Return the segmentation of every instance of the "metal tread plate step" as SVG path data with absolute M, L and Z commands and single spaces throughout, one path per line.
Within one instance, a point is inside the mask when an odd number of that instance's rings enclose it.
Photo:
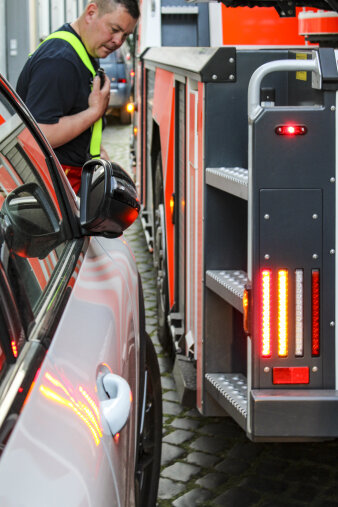
M 247 378 L 242 374 L 214 373 L 205 373 L 206 385 L 206 389 L 225 411 L 234 418 L 243 429 L 246 429 L 247 409 Z
M 206 273 L 206 286 L 243 314 L 243 307 L 242 302 L 245 285 L 247 282 L 247 274 L 241 270 L 208 270 Z
M 207 184 L 225 192 L 226 192 L 246 200 L 248 199 L 248 170 L 244 168 L 237 167 L 231 168 L 222 167 L 218 168 L 206 168 L 206 182 Z

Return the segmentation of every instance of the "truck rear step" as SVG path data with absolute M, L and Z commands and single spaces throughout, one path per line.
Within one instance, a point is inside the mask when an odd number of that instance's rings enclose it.
M 241 374 L 205 373 L 206 383 L 206 388 L 209 393 L 228 414 L 235 419 L 238 424 L 245 430 L 246 429 L 247 409 L 247 380 L 245 376 Z
M 208 270 L 206 273 L 206 286 L 227 302 L 232 306 L 242 313 L 243 313 L 243 309 L 242 302 L 244 289 L 247 282 L 247 276 L 245 272 L 240 270 Z
M 241 198 L 248 201 L 248 170 L 243 168 L 237 167 L 231 168 L 233 167 L 222 167 L 218 168 L 206 168 L 206 182 L 208 185 Z

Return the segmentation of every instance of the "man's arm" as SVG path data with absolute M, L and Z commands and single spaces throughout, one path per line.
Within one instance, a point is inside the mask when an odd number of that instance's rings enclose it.
M 103 87 L 100 90 L 100 78 L 96 76 L 93 82 L 93 88 L 88 99 L 88 108 L 85 110 L 73 115 L 61 117 L 57 123 L 51 124 L 47 124 L 39 123 L 39 126 L 53 148 L 56 148 L 65 144 L 78 136 L 93 125 L 95 121 L 102 117 L 106 110 L 109 102 L 110 88 L 110 83 L 107 76 Z

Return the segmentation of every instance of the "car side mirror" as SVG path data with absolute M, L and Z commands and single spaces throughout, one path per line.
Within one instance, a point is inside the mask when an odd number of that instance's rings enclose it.
M 8 194 L 4 202 L 0 212 L 0 223 L 4 237 L 11 251 L 22 257 L 37 257 L 42 259 L 47 255 L 63 241 L 60 231 L 59 221 L 56 213 L 50 200 L 42 188 L 35 183 L 28 183 L 18 187 Z
M 140 208 L 140 204 L 138 199 L 135 185 L 130 177 L 118 164 L 101 159 L 94 159 L 85 163 L 83 167 L 81 180 L 80 203 L 80 222 L 83 234 L 88 235 L 101 235 L 107 237 L 114 238 L 120 236 L 126 228 L 132 224 L 138 216 Z

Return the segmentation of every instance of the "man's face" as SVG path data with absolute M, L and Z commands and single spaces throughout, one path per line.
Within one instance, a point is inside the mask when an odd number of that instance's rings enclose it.
M 118 4 L 114 10 L 99 17 L 99 12 L 96 4 L 92 3 L 87 6 L 86 13 L 86 29 L 85 33 L 81 34 L 84 43 L 89 54 L 96 58 L 104 58 L 121 46 L 125 40 L 133 32 L 137 21 L 127 11 L 122 5 Z

